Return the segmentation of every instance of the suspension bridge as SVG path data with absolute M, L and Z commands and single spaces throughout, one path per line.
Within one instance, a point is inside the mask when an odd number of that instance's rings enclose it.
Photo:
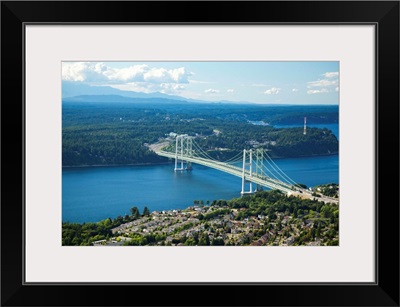
M 300 186 L 279 168 L 279 167 L 268 154 L 266 150 L 261 148 L 244 150 L 226 161 L 219 161 L 212 157 L 195 142 L 194 137 L 185 134 L 181 135 L 177 135 L 175 141 L 175 152 L 164 151 L 163 148 L 167 143 L 152 148 L 156 154 L 175 160 L 175 171 L 187 171 L 192 170 L 192 163 L 197 164 L 212 168 L 242 178 L 241 194 L 251 194 L 260 190 L 264 187 L 271 189 L 276 189 L 290 195 L 297 195 L 306 198 L 314 198 L 312 192 Z M 338 200 L 330 197 L 323 197 L 318 199 L 325 202 L 338 203 Z

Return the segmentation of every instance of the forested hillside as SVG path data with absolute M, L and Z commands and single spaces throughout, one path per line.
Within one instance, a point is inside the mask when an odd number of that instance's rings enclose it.
M 222 104 L 167 103 L 153 102 L 149 103 L 80 103 L 64 102 L 62 112 L 62 166 L 117 165 L 155 163 L 165 163 L 168 159 L 158 156 L 148 149 L 148 145 L 167 137 L 171 132 L 178 134 L 188 134 L 196 137 L 196 142 L 212 155 L 223 159 L 245 149 L 261 147 L 269 149 L 272 157 L 294 157 L 333 154 L 338 152 L 338 140 L 329 129 L 308 128 L 305 136 L 302 128 L 274 128 L 272 124 L 263 126 L 253 125 L 251 121 L 263 120 L 268 123 L 291 123 L 296 120 L 302 121 L 305 115 L 316 123 L 337 123 L 338 110 L 336 106 L 322 106 L 296 107 L 226 105 Z

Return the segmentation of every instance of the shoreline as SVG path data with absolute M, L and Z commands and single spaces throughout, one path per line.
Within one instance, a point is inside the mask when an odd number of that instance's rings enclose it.
M 82 168 L 101 167 L 117 167 L 136 166 L 143 166 L 160 165 L 164 165 L 173 164 L 173 162 L 166 162 L 152 163 L 148 162 L 150 163 L 144 163 L 126 164 L 108 164 L 90 165 L 85 165 L 67 166 L 62 166 L 62 168 Z
M 63 164 L 62 168 L 81 168 L 100 167 L 116 167 L 137 166 L 141 166 L 162 165 L 166 165 L 175 163 L 173 162 L 163 162 L 155 163 L 149 162 L 147 163 L 123 164 L 109 164 L 89 165 L 84 165 L 68 166 L 70 165 L 64 166 Z M 271 158 L 276 159 L 286 159 L 307 158 L 311 158 L 329 156 L 339 155 L 339 152 L 336 153 L 324 154 L 308 155 L 292 157 L 272 156 L 271 157 Z
M 155 213 L 165 212 L 170 213 L 179 212 L 187 210 L 191 208 L 210 207 L 214 206 L 211 202 L 210 204 L 190 204 L 183 208 L 176 208 L 157 210 L 151 210 L 150 208 L 150 215 L 153 215 Z M 109 219 L 114 220 L 118 218 L 123 216 L 122 212 L 121 214 L 117 215 L 118 216 L 110 217 L 110 216 L 99 220 L 93 221 L 75 222 L 77 221 L 66 221 L 62 220 L 62 224 L 76 224 L 83 225 L 87 223 L 92 223 L 96 224 L 106 220 Z M 308 199 L 312 199 L 310 198 L 305 198 L 304 195 L 296 193 L 298 194 L 291 194 L 303 200 Z M 338 203 L 330 202 L 326 202 L 331 205 L 335 205 L 338 206 L 340 201 L 340 198 L 341 197 L 337 198 Z M 237 196 L 239 197 L 235 197 L 228 199 L 222 199 L 225 201 L 231 201 L 241 197 L 242 196 Z M 315 198 L 314 196 L 314 200 L 318 200 L 316 201 L 327 203 L 323 201 L 323 197 Z M 274 190 L 272 190 L 265 190 L 263 191 L 270 192 Z M 256 191 L 255 193 L 250 195 L 255 195 Z M 215 201 L 217 200 L 212 200 Z

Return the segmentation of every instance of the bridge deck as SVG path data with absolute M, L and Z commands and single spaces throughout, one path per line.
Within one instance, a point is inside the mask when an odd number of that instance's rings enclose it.
M 244 176 L 246 181 L 251 182 L 272 189 L 277 189 L 286 193 L 290 195 L 296 195 L 304 198 L 313 199 L 315 198 L 321 201 L 325 202 L 338 203 L 339 200 L 328 197 L 321 197 L 317 198 L 313 196 L 309 190 L 296 187 L 295 189 L 294 186 L 269 177 L 254 173 L 250 173 L 249 170 L 245 170 Z M 185 161 L 198 164 L 219 170 L 241 178 L 243 178 L 243 169 L 223 162 L 213 161 L 206 159 L 198 157 L 184 157 Z M 174 159 L 176 158 L 175 153 L 158 150 L 154 150 L 155 153 L 162 156 Z

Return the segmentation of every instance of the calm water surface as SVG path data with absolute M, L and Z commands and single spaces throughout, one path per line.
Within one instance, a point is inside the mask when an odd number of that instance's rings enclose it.
M 208 201 L 240 197 L 241 185 L 241 178 L 199 165 L 193 165 L 193 172 L 175 172 L 172 164 L 167 165 L 108 167 L 64 168 L 62 172 L 62 220 L 73 222 L 95 222 L 109 217 L 114 218 L 120 215 L 128 214 L 131 207 L 136 206 L 142 211 L 145 205 L 153 211 L 176 209 L 182 209 L 192 205 L 194 200 Z M 305 184 L 310 187 L 321 184 L 330 183 L 338 183 L 339 173 L 339 155 L 317 157 L 284 159 L 276 159 L 275 162 L 290 178 L 296 182 Z M 330 129 L 339 138 L 339 129 L 338 124 L 307 125 L 309 126 Z M 274 127 L 295 127 L 295 125 L 284 125 Z
M 114 218 L 120 215 L 129 214 L 129 208 L 136 206 L 142 211 L 145 205 L 152 211 L 175 209 L 182 209 L 192 205 L 194 200 L 211 201 L 215 199 L 229 199 L 240 196 L 241 186 L 241 178 L 199 165 L 193 165 L 193 172 L 174 172 L 174 164 L 166 165 L 107 167 L 73 168 L 64 168 L 62 172 L 62 220 L 73 222 L 92 222 L 101 220 L 109 217 Z M 297 182 L 312 186 L 331 182 L 338 183 L 338 170 L 339 164 L 338 155 L 307 158 L 278 159 L 274 162 L 292 179 Z

